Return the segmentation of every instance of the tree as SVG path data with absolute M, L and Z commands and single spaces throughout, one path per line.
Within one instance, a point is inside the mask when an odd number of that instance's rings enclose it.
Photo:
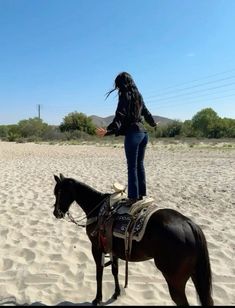
M 235 119 L 228 118 L 224 118 L 222 119 L 221 120 L 221 125 L 222 129 L 223 137 L 234 138 L 235 138 Z
M 183 136 L 186 137 L 195 137 L 196 135 L 195 130 L 192 126 L 192 121 L 190 120 L 186 120 L 183 122 L 182 131 L 181 131 Z
M 84 132 L 88 134 L 94 135 L 95 133 L 95 126 L 92 122 L 92 120 L 91 118 L 86 116 L 85 114 L 81 113 L 75 111 L 75 112 L 70 113 L 66 116 L 64 117 L 63 122 L 59 125 L 61 132 L 78 130 Z
M 174 137 L 181 134 L 182 124 L 182 122 L 175 120 L 171 123 L 167 124 L 167 133 L 168 137 Z
M 46 130 L 49 124 L 43 123 L 43 121 L 37 117 L 34 118 L 31 118 L 24 120 L 19 121 L 18 124 L 18 130 L 20 134 L 23 138 L 25 138 L 33 136 L 41 137 Z
M 8 133 L 8 129 L 7 126 L 1 125 L 0 128 L 0 138 L 4 138 L 7 137 Z
M 200 136 L 205 137 L 210 137 L 208 138 L 214 137 L 213 130 L 216 126 L 218 129 L 218 123 L 220 119 L 215 111 L 211 108 L 205 108 L 198 112 L 192 119 L 192 127 L 198 132 Z
M 18 126 L 19 125 L 13 124 L 9 125 L 1 125 L 0 128 L 0 138 L 4 139 L 2 140 L 14 141 L 21 136 L 20 135 L 20 134 Z

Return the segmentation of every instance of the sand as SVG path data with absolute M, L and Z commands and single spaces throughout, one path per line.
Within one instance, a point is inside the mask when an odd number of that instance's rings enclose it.
M 127 181 L 126 166 L 123 147 L 119 145 L 102 146 L 98 145 L 56 145 L 27 143 L 23 144 L 0 142 L 0 204 L 1 208 L 0 239 L 0 305 L 62 305 L 90 305 L 96 294 L 95 266 L 91 252 L 91 246 L 84 229 L 66 220 L 57 220 L 53 215 L 54 196 L 53 191 L 55 183 L 53 175 L 62 173 L 66 176 L 75 178 L 103 192 L 112 192 L 111 184 L 117 181 L 125 185 Z M 190 218 L 200 225 L 207 239 L 213 278 L 213 297 L 215 305 L 235 305 L 235 152 L 234 147 L 218 146 L 213 147 L 203 146 L 199 147 L 180 144 L 164 144 L 159 142 L 154 145 L 149 144 L 146 154 L 145 162 L 147 178 L 148 195 L 154 198 L 161 208 L 174 208 Z M 129 263 L 129 286 L 124 290 L 125 270 L 125 262 L 121 260 L 119 271 L 121 295 L 115 302 L 110 300 L 114 290 L 114 283 L 110 268 L 105 268 L 103 280 L 103 302 L 108 305 L 174 305 L 170 297 L 165 280 L 160 272 L 156 268 L 152 260 L 136 263 Z M 190 305 L 199 305 L 193 284 L 189 279 L 186 290 Z M 83 211 L 74 203 L 71 207 L 72 214 L 76 217 L 81 217 Z

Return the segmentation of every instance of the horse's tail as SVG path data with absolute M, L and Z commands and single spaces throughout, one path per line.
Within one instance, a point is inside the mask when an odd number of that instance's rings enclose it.
M 206 239 L 204 234 L 200 227 L 191 221 L 189 221 L 189 223 L 196 239 L 197 246 L 198 250 L 198 257 L 196 266 L 196 270 L 192 277 L 192 279 L 195 285 L 201 304 L 204 306 L 204 305 L 209 306 L 213 306 L 212 291 L 212 276 L 208 250 L 207 245 Z

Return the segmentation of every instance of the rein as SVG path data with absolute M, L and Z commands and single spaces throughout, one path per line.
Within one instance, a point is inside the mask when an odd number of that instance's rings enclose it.
M 89 218 L 87 217 L 91 214 L 104 202 L 106 202 L 104 201 L 110 197 L 108 195 L 105 199 L 101 200 L 102 201 L 98 203 L 87 215 L 85 213 L 84 217 L 82 217 L 78 220 L 76 221 L 73 217 L 69 212 L 68 210 L 67 215 L 70 221 L 71 222 L 75 224 L 80 227 L 86 227 L 86 226 L 91 224 L 96 221 L 98 220 L 97 216 Z M 79 222 L 84 220 L 85 219 L 87 218 L 87 223 L 85 224 L 79 224 Z
M 69 221 L 75 224 L 80 227 L 84 227 L 87 226 L 83 224 L 79 224 L 78 222 L 83 220 L 87 217 L 82 218 L 77 221 L 74 219 L 72 215 L 68 212 L 66 213 L 69 219 Z

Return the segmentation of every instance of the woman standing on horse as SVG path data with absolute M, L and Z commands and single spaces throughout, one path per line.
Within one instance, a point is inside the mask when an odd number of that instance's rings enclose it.
M 142 122 L 142 116 L 147 123 L 153 127 L 157 126 L 152 115 L 148 110 L 136 85 L 130 74 L 123 72 L 116 77 L 114 85 L 114 89 L 108 92 L 106 98 L 114 91 L 117 90 L 119 95 L 118 104 L 113 121 L 107 128 L 96 128 L 96 134 L 101 137 L 113 134 L 116 136 L 121 135 L 125 135 L 124 143 L 125 153 L 127 161 L 128 181 L 128 205 L 132 205 L 132 204 L 146 196 L 146 183 L 144 163 L 144 157 L 146 148 L 148 141 L 148 134 Z

